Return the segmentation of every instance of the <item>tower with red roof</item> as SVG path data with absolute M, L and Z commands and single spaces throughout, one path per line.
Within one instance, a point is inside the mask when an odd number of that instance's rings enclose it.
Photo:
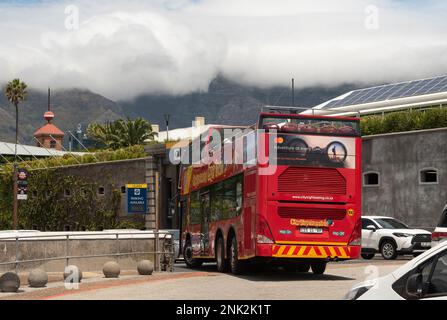
M 62 143 L 65 133 L 52 123 L 55 116 L 50 107 L 50 89 L 48 89 L 48 111 L 44 115 L 44 119 L 48 122 L 44 126 L 40 127 L 34 134 L 36 141 L 38 147 L 42 147 L 50 149 L 61 150 L 62 148 Z

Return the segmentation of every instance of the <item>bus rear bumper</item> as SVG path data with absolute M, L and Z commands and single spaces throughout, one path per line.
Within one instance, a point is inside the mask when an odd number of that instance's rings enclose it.
M 321 245 L 317 243 L 313 244 L 256 244 L 256 256 L 262 257 L 281 258 L 319 259 L 324 259 L 330 261 L 357 259 L 360 258 L 361 246 L 331 245 Z

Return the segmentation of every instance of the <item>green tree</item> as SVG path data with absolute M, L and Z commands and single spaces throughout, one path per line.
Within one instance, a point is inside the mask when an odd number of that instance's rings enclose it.
M 142 118 L 138 118 L 134 120 L 129 119 L 125 120 L 121 119 L 104 124 L 92 123 L 87 130 L 89 136 L 99 144 L 115 150 L 121 148 L 137 145 L 143 145 L 148 140 L 154 140 L 156 133 L 152 131 L 152 127 L 150 123 Z
M 15 144 L 14 167 L 13 177 L 14 181 L 13 186 L 14 191 L 13 200 L 13 228 L 17 230 L 18 224 L 18 213 L 17 190 L 17 150 L 19 129 L 18 125 L 19 113 L 18 115 L 19 110 L 18 107 L 20 102 L 24 101 L 26 99 L 27 91 L 26 92 L 27 85 L 19 79 L 14 79 L 7 84 L 5 91 L 5 95 L 8 100 L 15 106 L 16 116 L 16 123 Z
M 18 132 L 19 132 L 18 127 L 18 114 L 19 108 L 18 110 L 19 103 L 20 103 L 26 99 L 27 93 L 26 88 L 27 90 L 27 85 L 19 79 L 14 79 L 7 84 L 5 91 L 5 95 L 9 102 L 10 102 L 15 106 L 16 116 L 16 135 L 15 139 L 16 145 L 15 154 L 17 154 Z

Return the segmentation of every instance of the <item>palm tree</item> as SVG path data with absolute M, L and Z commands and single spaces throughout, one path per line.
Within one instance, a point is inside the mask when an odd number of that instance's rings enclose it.
M 122 134 L 122 142 L 124 147 L 135 145 L 139 145 L 143 144 L 148 140 L 154 140 L 156 133 L 152 131 L 152 127 L 150 123 L 142 118 L 138 118 L 134 120 L 128 118 L 126 122 L 121 120 L 118 124 L 121 126 L 120 130 Z
M 90 124 L 87 130 L 88 134 L 92 139 L 105 146 L 114 150 L 135 145 L 142 145 L 148 140 L 154 140 L 154 138 L 157 133 L 153 132 L 151 124 L 147 121 L 141 118 L 137 118 L 135 121 L 128 118 L 127 121 L 120 119 L 110 123 L 102 124 L 94 123 Z
M 5 91 L 5 95 L 9 102 L 10 102 L 15 106 L 16 114 L 16 122 L 15 145 L 14 172 L 13 175 L 14 182 L 13 217 L 13 228 L 17 230 L 18 223 L 17 208 L 18 210 L 17 195 L 17 156 L 18 134 L 19 130 L 18 125 L 18 107 L 19 103 L 25 100 L 27 95 L 27 85 L 19 79 L 14 79 L 7 84 Z

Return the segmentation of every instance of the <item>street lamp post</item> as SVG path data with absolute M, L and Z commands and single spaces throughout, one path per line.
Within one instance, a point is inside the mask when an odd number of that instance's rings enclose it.
M 169 142 L 169 124 L 170 116 L 169 114 L 165 114 L 164 116 L 166 124 L 167 132 L 167 137 L 166 141 Z
M 16 230 L 18 229 L 18 201 L 17 197 L 18 195 L 18 184 L 17 180 L 18 176 L 17 150 L 18 142 L 18 106 L 19 105 L 15 104 L 16 112 L 16 123 L 15 144 L 15 151 L 13 169 L 13 223 L 13 229 Z

